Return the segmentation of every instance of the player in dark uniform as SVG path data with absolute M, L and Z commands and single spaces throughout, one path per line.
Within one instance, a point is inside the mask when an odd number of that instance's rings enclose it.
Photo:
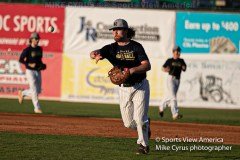
M 181 73 L 182 71 L 186 71 L 187 66 L 184 60 L 180 58 L 181 49 L 179 46 L 175 46 L 173 49 L 173 57 L 168 59 L 164 64 L 162 68 L 162 69 L 164 72 L 168 72 L 167 83 L 168 94 L 167 95 L 163 100 L 160 106 L 159 107 L 159 113 L 160 117 L 163 117 L 163 112 L 165 108 L 169 105 L 171 106 L 172 117 L 173 119 L 174 120 L 182 118 L 182 116 L 183 115 L 179 114 L 177 103 L 177 93 L 180 83 Z
M 135 41 L 131 40 L 135 34 L 135 31 L 131 28 L 129 28 L 127 22 L 122 19 L 118 19 L 114 21 L 114 25 L 111 29 L 116 42 L 105 46 L 99 50 L 96 50 L 90 53 L 90 57 L 96 60 L 96 62 L 105 58 L 114 66 L 118 66 L 123 70 L 128 68 L 130 72 L 130 77 L 121 85 L 119 87 L 120 110 L 125 127 L 137 130 L 138 134 L 138 141 L 137 139 L 138 149 L 137 154 L 148 154 L 149 150 L 150 127 L 148 116 L 149 100 L 149 83 L 146 77 L 146 72 L 150 70 L 151 66 L 148 58 L 146 54 L 144 49 L 141 44 Z
M 26 96 L 31 97 L 34 107 L 34 112 L 37 113 L 42 113 L 42 111 L 38 100 L 38 96 L 41 92 L 41 67 L 43 63 L 42 61 L 42 57 L 43 53 L 42 52 L 42 48 L 39 46 L 38 45 L 40 38 L 39 34 L 37 33 L 32 33 L 29 39 L 30 45 L 26 48 L 23 51 L 20 56 L 19 61 L 21 63 L 25 65 L 26 69 L 26 75 L 29 85 L 29 89 L 22 91 L 20 90 L 18 94 L 18 98 L 20 105 L 22 102 L 24 97 Z

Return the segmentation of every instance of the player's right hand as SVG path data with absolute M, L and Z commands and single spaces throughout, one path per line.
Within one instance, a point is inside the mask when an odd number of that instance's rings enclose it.
M 162 67 L 162 71 L 167 72 L 171 71 L 170 70 L 170 68 L 168 67 Z
M 96 62 L 97 64 L 99 60 L 103 58 L 102 57 L 99 51 L 100 50 L 94 50 L 96 51 L 92 51 L 90 54 L 90 56 L 91 58 L 96 60 Z
M 29 63 L 28 65 L 29 67 L 34 68 L 36 65 L 36 63 Z
M 166 72 L 169 72 L 170 70 L 170 68 L 168 66 L 166 69 Z

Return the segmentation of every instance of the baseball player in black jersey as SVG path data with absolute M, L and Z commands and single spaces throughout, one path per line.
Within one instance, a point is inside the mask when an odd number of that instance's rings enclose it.
M 92 51 L 89 56 L 97 62 L 105 58 L 114 66 L 118 66 L 123 70 L 128 68 L 130 72 L 130 76 L 124 83 L 119 86 L 119 97 L 120 109 L 123 122 L 125 127 L 137 130 L 138 134 L 138 138 L 137 142 L 138 146 L 137 154 L 148 154 L 149 152 L 150 125 L 148 116 L 149 100 L 149 84 L 146 78 L 146 72 L 150 70 L 151 66 L 148 58 L 146 54 L 144 49 L 141 44 L 135 41 L 131 40 L 135 36 L 135 31 L 131 28 L 129 28 L 127 22 L 122 19 L 116 19 L 114 23 L 113 27 L 111 28 L 115 43 L 109 44 L 98 50 Z
M 38 45 L 40 38 L 39 34 L 34 32 L 35 33 L 32 33 L 29 39 L 30 45 L 26 48 L 23 51 L 20 56 L 19 61 L 21 63 L 25 65 L 26 69 L 26 75 L 29 85 L 29 89 L 22 91 L 20 90 L 18 94 L 18 98 L 20 105 L 22 102 L 24 97 L 26 96 L 31 97 L 34 107 L 34 112 L 37 113 L 42 113 L 42 111 L 38 100 L 38 96 L 41 92 L 41 70 L 42 70 L 46 69 L 46 65 L 42 63 L 42 48 L 39 46 Z
M 162 68 L 162 69 L 164 72 L 168 72 L 167 83 L 167 87 L 168 91 L 167 95 L 163 100 L 160 106 L 159 107 L 159 113 L 160 117 L 163 117 L 163 112 L 165 108 L 169 105 L 171 106 L 172 117 L 173 119 L 174 120 L 182 118 L 182 116 L 183 115 L 179 114 L 177 103 L 177 93 L 180 83 L 181 73 L 182 71 L 186 71 L 187 66 L 184 60 L 180 58 L 181 49 L 179 46 L 175 46 L 173 49 L 173 57 L 168 59 L 164 64 Z

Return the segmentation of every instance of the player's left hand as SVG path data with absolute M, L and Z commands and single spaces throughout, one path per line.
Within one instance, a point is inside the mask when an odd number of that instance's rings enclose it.
M 130 75 L 129 69 L 128 68 L 124 68 L 123 72 L 119 67 L 115 66 L 108 72 L 108 74 L 112 83 L 116 85 L 119 85 L 123 83 L 127 80 Z
M 182 70 L 185 71 L 186 70 L 186 66 L 182 66 Z

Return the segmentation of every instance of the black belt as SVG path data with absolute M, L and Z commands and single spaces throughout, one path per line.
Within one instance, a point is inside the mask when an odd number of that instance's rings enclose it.
M 122 87 L 120 86 L 125 87 L 132 87 L 137 84 L 141 83 L 143 80 L 138 81 L 133 83 L 124 83 L 118 86 Z
M 125 87 L 131 87 L 135 85 L 137 83 L 132 84 L 128 83 L 123 83 L 122 86 Z

